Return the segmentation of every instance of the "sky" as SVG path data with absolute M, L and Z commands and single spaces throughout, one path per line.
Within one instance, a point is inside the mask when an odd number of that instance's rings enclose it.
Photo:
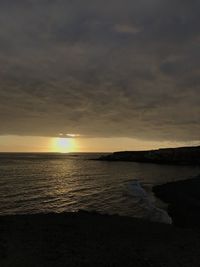
M 200 0 L 194 0 L 83 0 L 0 0 L 0 151 L 48 151 L 69 152 L 131 150 L 139 150 L 170 146 L 195 145 L 200 145 Z

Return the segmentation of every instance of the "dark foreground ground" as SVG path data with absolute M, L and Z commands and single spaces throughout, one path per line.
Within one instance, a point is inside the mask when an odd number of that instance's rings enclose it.
M 200 266 L 200 230 L 180 229 L 172 226 L 145 222 L 136 219 L 116 216 L 111 216 L 101 215 L 83 212 L 73 214 L 71 213 L 62 214 L 34 215 L 16 216 L 0 217 L 0 266 L 23 267 L 68 266 L 72 266 L 76 267 L 81 266 L 108 266 L 106 267 L 123 266 L 141 267 L 149 266 L 168 266 L 172 267 L 177 266 L 186 267 Z

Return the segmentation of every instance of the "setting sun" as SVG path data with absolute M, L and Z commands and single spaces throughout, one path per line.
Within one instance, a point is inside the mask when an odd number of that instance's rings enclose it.
M 74 138 L 64 138 L 58 137 L 60 138 L 54 138 L 53 141 L 53 148 L 54 152 L 64 153 L 75 152 L 76 148 L 76 142 Z

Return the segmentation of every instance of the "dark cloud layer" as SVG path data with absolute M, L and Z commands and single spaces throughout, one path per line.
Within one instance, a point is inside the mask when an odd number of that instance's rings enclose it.
M 67 133 L 77 133 L 88 136 L 103 136 L 114 137 L 121 136 L 160 140 L 175 140 L 186 141 L 199 140 L 200 124 L 200 59 L 200 2 L 196 0 L 139 0 L 113 0 L 109 1 L 85 0 L 39 0 L 1 0 L 0 5 L 0 119 L 1 124 L 0 135 L 9 134 L 55 136 L 60 132 Z

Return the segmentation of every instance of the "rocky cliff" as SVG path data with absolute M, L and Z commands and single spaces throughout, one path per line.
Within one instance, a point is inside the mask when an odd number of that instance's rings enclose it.
M 168 213 L 172 217 L 173 223 L 177 226 L 194 228 L 192 227 L 199 227 L 200 225 L 200 176 L 195 178 L 182 181 L 171 182 L 166 184 L 160 185 L 153 187 L 153 191 L 155 195 L 163 201 L 168 203 Z
M 191 165 L 200 165 L 200 146 L 195 146 L 197 147 L 190 147 L 172 148 L 162 149 L 147 151 L 130 151 L 116 152 L 105 156 L 101 156 L 99 160 L 112 161 L 123 161 L 144 162 L 148 163 L 169 164 Z

